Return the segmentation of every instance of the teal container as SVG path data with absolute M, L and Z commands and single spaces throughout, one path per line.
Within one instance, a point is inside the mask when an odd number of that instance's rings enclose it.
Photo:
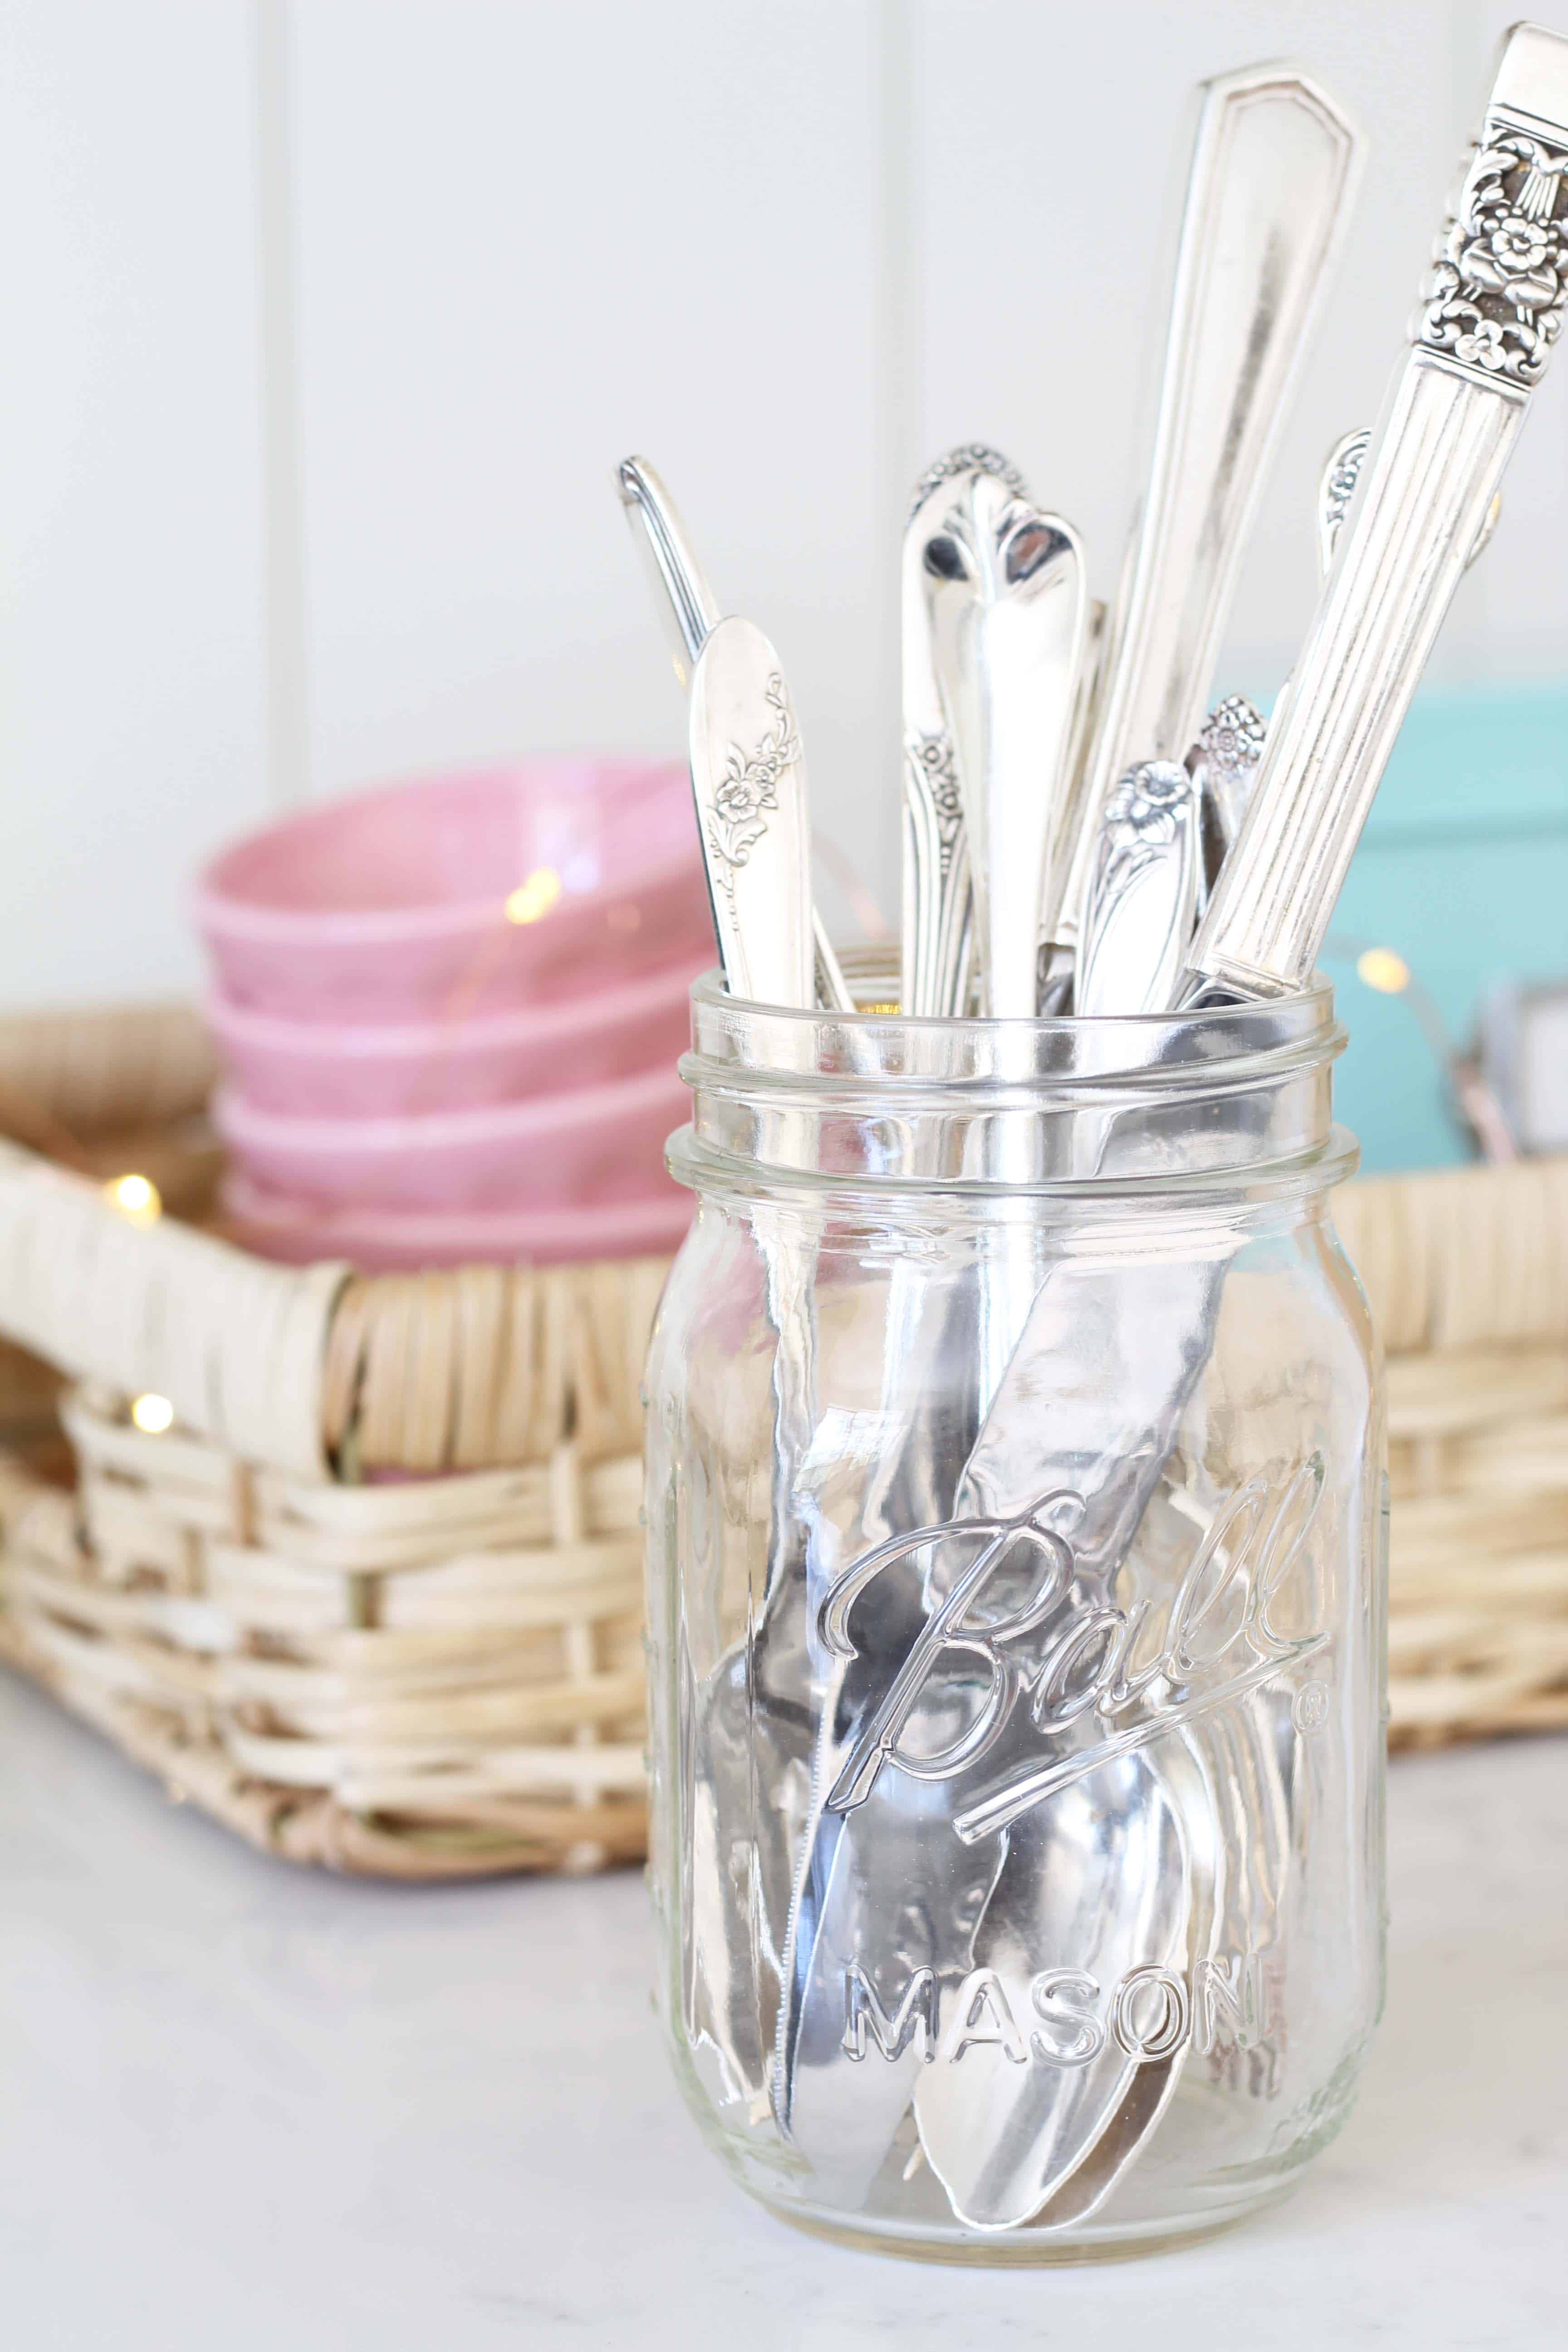
M 1356 950 L 1370 941 L 1396 950 L 1433 997 L 1456 1044 L 1469 1039 L 1481 997 L 1497 980 L 1568 979 L 1568 683 L 1428 692 L 1418 698 L 1402 731 L 1337 908 L 1322 966 L 1333 982 L 1351 1041 L 1335 1080 L 1336 1113 L 1361 1139 L 1365 1171 L 1390 1171 L 1447 1164 L 1475 1157 L 1473 1146 L 1453 1113 L 1441 1069 L 1406 997 L 1378 994 L 1355 976 Z

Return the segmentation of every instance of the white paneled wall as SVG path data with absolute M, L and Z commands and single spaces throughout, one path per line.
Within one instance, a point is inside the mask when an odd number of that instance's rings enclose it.
M 824 803 L 834 797 L 858 855 L 873 797 L 856 791 L 877 754 L 878 712 L 860 665 L 875 659 L 879 163 L 876 15 L 858 0 L 753 7 L 710 0 L 665 6 L 520 7 L 514 0 L 309 0 L 295 16 L 302 407 L 316 773 L 321 788 L 448 758 L 582 743 L 680 748 L 685 720 L 613 486 L 614 461 L 635 449 L 654 458 L 686 512 L 721 600 L 754 614 L 785 650 Z
M 29 1002 L 163 991 L 191 977 L 184 879 L 203 850 L 262 811 L 258 346 L 252 246 L 249 18 L 238 0 L 6 0 L 0 7 L 0 1001 Z
M 724 599 L 775 635 L 797 688 L 821 824 L 892 898 L 894 542 L 904 483 L 954 438 L 993 437 L 1087 533 L 1099 592 L 1110 592 L 1137 485 L 1194 81 L 1266 56 L 1299 56 L 1363 120 L 1373 144 L 1354 233 L 1257 537 L 1225 666 L 1227 683 L 1270 687 L 1312 598 L 1311 492 L 1327 443 L 1376 410 L 1499 34 L 1518 0 L 0 0 L 0 271 L 8 359 L 0 385 L 1 1002 L 92 997 L 183 986 L 196 976 L 184 895 L 200 854 L 282 797 L 419 768 L 574 744 L 675 750 L 682 718 L 610 485 L 614 460 L 639 448 L 666 472 Z M 1494 551 L 1468 580 L 1438 659 L 1447 677 L 1547 673 L 1568 660 L 1568 361 L 1521 445 Z
M 1190 123 L 1183 98 L 1205 73 L 1284 55 L 1305 63 L 1359 121 L 1371 148 L 1351 236 L 1281 449 L 1238 593 L 1224 682 L 1253 689 L 1279 683 L 1312 604 L 1317 581 L 1313 501 L 1325 452 L 1341 433 L 1377 416 L 1464 147 L 1476 130 L 1498 38 L 1521 12 L 1513 0 L 1377 0 L 1375 6 L 1334 1 L 1184 0 L 1183 5 L 1028 6 L 1020 0 L 926 0 L 919 103 L 925 273 L 924 439 L 936 447 L 983 426 L 1022 465 L 1039 496 L 1080 523 L 1106 593 L 1131 518 L 1152 409 Z M 1454 678 L 1553 671 L 1568 659 L 1568 383 L 1549 383 L 1511 473 L 1495 558 L 1476 569 L 1458 599 L 1431 675 Z M 1005 55 L 1011 104 L 998 105 L 998 64 Z

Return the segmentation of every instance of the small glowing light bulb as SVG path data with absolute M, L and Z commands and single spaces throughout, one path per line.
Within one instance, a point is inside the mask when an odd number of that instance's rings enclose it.
M 540 867 L 530 874 L 523 882 L 509 894 L 504 903 L 504 914 L 508 921 L 520 926 L 540 920 L 550 912 L 561 897 L 562 886 L 559 875 L 552 867 Z
M 131 1405 L 131 1417 L 138 1429 L 147 1434 L 161 1434 L 169 1430 L 174 1419 L 174 1407 L 168 1399 L 153 1392 L 146 1392 L 137 1397 Z
M 1363 951 L 1358 959 L 1356 968 L 1358 975 L 1364 984 L 1379 992 L 1393 994 L 1403 992 L 1410 982 L 1410 971 L 1405 961 L 1394 950 L 1382 947 L 1372 947 Z
M 132 1223 L 144 1227 L 155 1223 L 162 1213 L 162 1201 L 157 1186 L 142 1173 L 128 1172 L 110 1181 L 104 1188 L 109 1202 Z

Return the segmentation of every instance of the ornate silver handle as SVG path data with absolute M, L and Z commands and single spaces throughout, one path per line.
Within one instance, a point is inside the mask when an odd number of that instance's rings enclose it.
M 965 444 L 935 460 L 916 484 L 907 520 L 900 562 L 901 687 L 903 742 L 901 999 L 905 1014 L 948 1016 L 966 1009 L 973 948 L 971 860 L 953 738 L 931 641 L 925 559 L 927 543 L 937 519 L 963 487 L 993 480 L 1006 496 L 1026 502 L 1028 492 L 1017 469 L 999 452 L 983 444 Z
M 1292 680 L 1272 721 L 1247 814 L 1194 942 L 1186 998 L 1218 989 L 1261 997 L 1297 990 L 1309 979 L 1376 788 L 1455 589 L 1480 534 L 1529 403 L 1560 329 L 1568 280 L 1568 38 L 1526 24 L 1507 39 L 1479 141 L 1442 245 L 1439 261 Z
M 693 667 L 690 709 L 690 766 L 710 896 L 726 982 L 731 993 L 752 1002 L 808 1010 L 814 1005 L 816 982 L 809 869 L 809 832 L 804 754 L 778 656 L 763 635 L 746 620 L 731 616 L 711 630 Z

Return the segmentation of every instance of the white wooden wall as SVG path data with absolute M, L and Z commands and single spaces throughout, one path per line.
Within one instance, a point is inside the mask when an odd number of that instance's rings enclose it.
M 186 986 L 198 971 L 184 893 L 202 853 L 287 798 L 435 764 L 574 744 L 678 750 L 682 719 L 610 483 L 614 460 L 638 448 L 667 473 L 727 604 L 751 612 L 781 645 L 805 719 L 819 822 L 890 898 L 896 689 L 889 635 L 898 516 L 911 475 L 955 438 L 994 438 L 1087 533 L 1100 593 L 1110 587 L 1135 493 L 1194 82 L 1263 56 L 1298 56 L 1361 117 L 1373 142 L 1356 230 L 1250 561 L 1223 683 L 1271 688 L 1313 594 L 1312 491 L 1325 446 L 1376 410 L 1510 0 L 0 0 L 0 1002 L 84 999 Z M 1543 674 L 1568 661 L 1568 360 L 1522 445 L 1495 550 L 1468 583 L 1438 659 L 1447 677 Z

